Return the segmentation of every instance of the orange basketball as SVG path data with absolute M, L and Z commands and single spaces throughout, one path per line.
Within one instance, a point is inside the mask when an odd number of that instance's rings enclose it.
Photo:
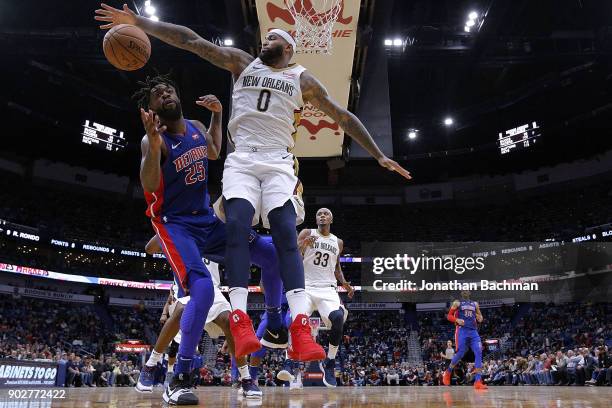
M 126 24 L 122 24 L 111 28 L 106 34 L 103 41 L 103 50 L 106 58 L 112 65 L 121 70 L 130 71 L 142 68 L 147 62 L 150 56 L 151 50 L 151 45 L 148 36 L 139 28 L 135 26 Z

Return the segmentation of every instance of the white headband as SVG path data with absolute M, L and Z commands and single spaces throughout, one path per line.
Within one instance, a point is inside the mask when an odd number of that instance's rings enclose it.
M 287 32 L 283 30 L 276 28 L 271 30 L 270 29 L 269 33 L 274 33 L 280 36 L 284 39 L 293 47 L 294 51 L 297 49 L 297 45 L 293 37 Z

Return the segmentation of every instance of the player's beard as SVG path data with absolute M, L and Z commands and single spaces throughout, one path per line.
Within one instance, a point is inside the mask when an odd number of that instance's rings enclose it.
M 270 66 L 275 64 L 279 62 L 283 55 L 283 47 L 280 43 L 276 47 L 267 49 L 265 52 L 262 50 L 259 55 L 260 60 L 265 64 Z
M 174 121 L 179 120 L 182 116 L 182 107 L 179 101 L 174 100 L 175 104 L 173 107 L 164 107 L 164 105 L 159 109 L 157 113 L 159 117 L 165 121 Z

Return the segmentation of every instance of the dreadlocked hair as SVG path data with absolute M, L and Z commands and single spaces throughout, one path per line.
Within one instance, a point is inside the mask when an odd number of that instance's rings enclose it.
M 162 84 L 173 87 L 178 95 L 178 89 L 175 83 L 171 78 L 171 73 L 165 74 L 161 74 L 156 71 L 156 75 L 151 77 L 149 76 L 146 77 L 145 81 L 140 81 L 136 82 L 142 87 L 132 95 L 132 99 L 137 100 L 138 107 L 146 110 L 149 106 L 151 90 L 156 86 Z

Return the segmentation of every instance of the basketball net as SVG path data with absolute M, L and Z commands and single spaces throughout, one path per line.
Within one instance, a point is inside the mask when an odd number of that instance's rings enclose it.
M 341 0 L 284 0 L 285 6 L 294 18 L 296 34 L 295 38 L 298 49 L 296 53 L 321 53 L 332 54 L 333 41 L 332 40 L 332 33 L 333 27 L 342 9 Z

